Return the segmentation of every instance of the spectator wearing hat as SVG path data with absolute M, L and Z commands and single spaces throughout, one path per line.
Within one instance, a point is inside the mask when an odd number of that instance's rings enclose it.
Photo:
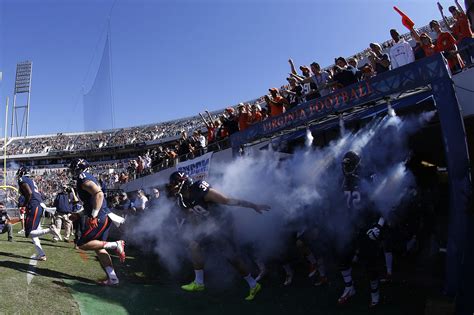
M 370 43 L 369 45 L 370 49 L 368 58 L 372 67 L 376 73 L 377 74 L 383 73 L 390 70 L 390 58 L 388 54 L 387 53 L 383 53 L 380 44 L 376 43 Z
M 392 69 L 395 69 L 399 67 L 403 66 L 412 62 L 415 60 L 413 50 L 409 43 L 404 40 L 395 29 L 391 29 L 390 34 L 392 38 L 395 43 L 391 48 L 389 53 L 391 62 Z
M 269 90 L 271 95 L 271 99 L 268 95 L 265 95 L 265 100 L 270 110 L 270 116 L 273 117 L 277 116 L 285 112 L 286 110 L 286 106 L 288 106 L 289 105 L 287 100 L 280 95 L 279 96 L 279 92 L 277 88 L 270 88 Z

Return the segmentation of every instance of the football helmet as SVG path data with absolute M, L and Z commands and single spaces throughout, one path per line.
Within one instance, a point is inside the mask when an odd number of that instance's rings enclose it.
M 361 160 L 359 155 L 353 151 L 349 151 L 345 153 L 345 154 L 342 161 L 342 168 L 343 172 L 345 175 L 349 175 L 354 174 L 357 170 Z
M 193 184 L 193 180 L 186 173 L 182 171 L 175 171 L 170 175 L 169 180 L 169 188 L 172 194 L 176 195 L 180 194 L 183 188 L 191 186 Z
M 77 158 L 72 160 L 69 166 L 69 169 L 73 176 L 77 176 L 89 168 L 89 164 L 85 159 Z
M 23 166 L 19 168 L 16 174 L 17 178 L 20 178 L 24 176 L 30 176 L 30 172 L 28 168 L 24 166 Z

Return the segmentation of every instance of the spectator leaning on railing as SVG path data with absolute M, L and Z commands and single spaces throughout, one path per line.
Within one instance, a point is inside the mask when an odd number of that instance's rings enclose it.
M 412 48 L 409 43 L 404 40 L 395 29 L 391 29 L 390 34 L 395 43 L 390 49 L 390 56 L 392 68 L 393 69 L 403 66 L 412 62 L 415 60 Z
M 271 99 L 267 94 L 265 97 L 265 101 L 267 104 L 270 111 L 270 116 L 272 117 L 277 116 L 285 112 L 286 110 L 286 106 L 288 106 L 289 105 L 287 100 L 280 95 L 279 94 L 278 89 L 274 88 L 269 89 L 271 97 Z

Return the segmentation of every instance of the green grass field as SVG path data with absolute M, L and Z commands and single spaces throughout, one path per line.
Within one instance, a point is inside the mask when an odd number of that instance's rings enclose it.
M 262 282 L 263 289 L 254 302 L 243 301 L 247 291 L 247 285 L 235 275 L 229 275 L 234 280 L 223 288 L 215 285 L 219 279 L 210 281 L 206 291 L 192 294 L 181 291 L 179 286 L 192 278 L 190 273 L 179 279 L 172 277 L 155 263 L 153 258 L 141 256 L 135 251 L 129 249 L 127 261 L 123 264 L 119 263 L 117 257 L 112 257 L 121 282 L 118 287 L 101 287 L 96 285 L 95 281 L 105 276 L 94 254 L 74 250 L 72 243 L 53 243 L 49 235 L 42 238 L 42 244 L 48 258 L 47 262 L 38 262 L 34 270 L 30 263 L 30 258 L 35 252 L 30 240 L 16 234 L 18 224 L 15 228 L 14 243 L 7 242 L 6 234 L 0 235 L 0 283 L 1 291 L 0 314 L 179 314 L 338 314 L 449 314 L 452 310 L 452 304 L 437 293 L 437 280 L 421 277 L 421 273 L 426 274 L 426 270 L 412 268 L 404 279 L 399 279 L 389 286 L 383 288 L 384 303 L 378 309 L 368 311 L 368 284 L 363 279 L 362 268 L 354 268 L 354 275 L 358 288 L 358 293 L 350 305 L 339 307 L 335 303 L 343 285 L 334 270 L 330 273 L 331 285 L 321 288 L 316 288 L 302 275 L 296 278 L 291 287 L 282 287 L 281 274 L 275 271 Z

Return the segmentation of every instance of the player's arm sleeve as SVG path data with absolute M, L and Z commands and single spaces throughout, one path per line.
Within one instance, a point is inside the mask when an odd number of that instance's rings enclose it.
M 210 188 L 208 193 L 206 194 L 205 199 L 206 201 L 210 201 L 215 203 L 222 204 L 230 206 L 235 206 L 249 208 L 255 208 L 256 206 L 254 203 L 244 200 L 234 198 L 230 198 L 221 193 L 214 189 Z

